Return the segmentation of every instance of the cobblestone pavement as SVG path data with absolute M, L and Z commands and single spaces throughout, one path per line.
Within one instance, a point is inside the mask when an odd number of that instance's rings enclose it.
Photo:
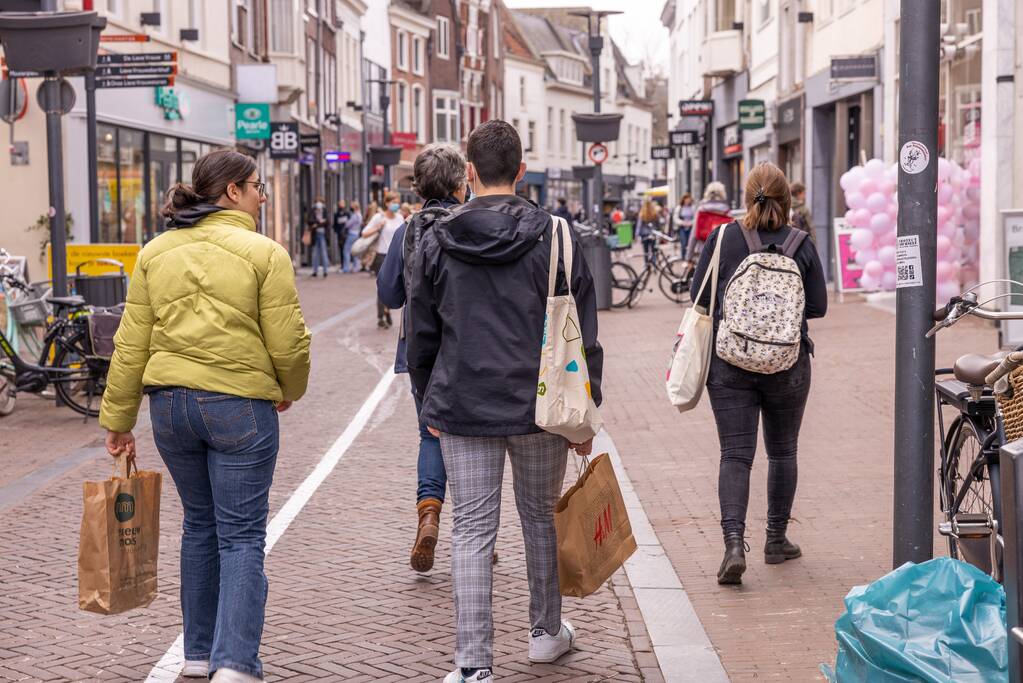
M 601 314 L 601 339 L 606 348 L 604 417 L 639 498 L 732 681 L 815 681 L 818 663 L 834 660 L 833 625 L 849 587 L 874 579 L 890 569 L 894 316 L 858 301 L 833 306 L 829 317 L 811 324 L 817 347 L 813 388 L 801 439 L 800 478 L 791 537 L 805 549 L 802 559 L 771 568 L 762 563 L 766 470 L 762 449 L 754 468 L 749 518 L 750 564 L 743 587 L 718 587 L 715 575 L 722 551 L 716 497 L 718 446 L 708 403 L 681 417 L 664 400 L 662 377 L 681 311 L 654 292 L 646 295 L 635 309 Z M 437 568 L 419 577 L 406 567 L 413 533 L 416 435 L 407 377 L 396 378 L 367 426 L 267 557 L 271 587 L 263 651 L 269 681 L 436 680 L 449 668 L 453 639 L 448 550 L 449 518 L 444 514 Z M 101 444 L 98 428 L 39 399 L 26 399 L 0 426 L 0 681 L 143 681 L 181 632 L 177 589 L 180 506 L 167 478 L 163 499 L 159 597 L 149 608 L 107 618 L 76 609 L 76 562 L 82 480 L 106 478 L 110 460 L 89 450 Z M 369 277 L 332 275 L 328 280 L 301 279 L 303 306 L 314 331 L 314 372 L 309 395 L 282 417 L 282 449 L 271 499 L 271 516 L 279 510 L 348 425 L 392 361 L 395 332 L 376 331 Z M 661 681 L 640 612 L 622 573 L 611 586 L 584 600 L 566 599 L 565 615 L 576 623 L 581 636 L 579 651 L 554 666 L 530 666 L 525 661 L 526 591 L 520 536 L 509 487 L 505 491 L 495 588 L 497 672 L 502 680 Z M 993 328 L 967 321 L 939 337 L 938 363 L 948 366 L 959 352 L 993 350 L 997 341 Z M 146 426 L 139 428 L 141 466 L 163 471 Z M 20 497 L 4 507 L 4 495 L 20 485 Z
M 262 653 L 269 681 L 438 681 L 450 668 L 453 634 L 448 545 L 450 519 L 444 515 L 437 565 L 431 574 L 419 576 L 406 566 L 415 523 L 415 416 L 406 376 L 399 376 L 343 459 L 292 523 L 266 559 L 271 588 Z M 147 608 L 116 616 L 98 616 L 77 610 L 76 559 L 82 480 L 108 477 L 111 461 L 98 451 L 81 450 L 101 446 L 99 429 L 39 399 L 27 399 L 0 426 L 0 494 L 25 483 L 26 474 L 61 467 L 66 470 L 38 482 L 0 514 L 0 681 L 143 681 L 181 632 L 177 595 L 180 506 L 169 477 L 165 477 L 161 517 L 160 596 Z M 377 331 L 369 277 L 333 275 L 326 280 L 301 279 L 304 312 L 314 332 L 314 371 L 308 395 L 282 418 L 282 446 L 271 496 L 271 516 L 275 515 L 339 437 L 393 361 L 395 331 Z M 502 681 L 617 681 L 662 680 L 624 575 L 616 575 L 612 585 L 583 600 L 565 599 L 565 616 L 575 622 L 580 638 L 578 650 L 555 665 L 529 665 L 525 657 L 528 595 L 517 518 L 509 485 L 505 491 L 495 580 L 496 670 Z M 146 425 L 138 428 L 140 467 L 165 472 Z
M 818 663 L 835 661 L 834 622 L 843 610 L 842 600 L 850 587 L 873 580 L 891 570 L 895 315 L 853 299 L 833 306 L 825 319 L 811 322 L 810 332 L 818 347 L 813 366 L 813 384 L 800 440 L 799 483 L 789 536 L 803 547 L 804 558 L 774 566 L 764 565 L 762 552 L 766 519 L 766 458 L 761 441 L 753 471 L 747 530 L 749 568 L 740 587 L 717 586 L 716 575 L 723 552 L 717 494 L 719 452 L 715 425 L 706 396 L 695 411 L 680 416 L 664 398 L 663 378 L 680 315 L 658 292 L 647 293 L 636 308 L 603 316 L 599 335 L 605 347 L 604 418 L 647 514 L 732 681 L 819 681 Z M 967 352 L 990 353 L 998 347 L 995 328 L 969 319 L 938 335 L 937 364 L 949 368 L 956 356 Z M 935 538 L 935 553 L 946 554 L 942 537 Z

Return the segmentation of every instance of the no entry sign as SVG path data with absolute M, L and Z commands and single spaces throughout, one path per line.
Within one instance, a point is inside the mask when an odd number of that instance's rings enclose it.
M 608 157 L 608 150 L 607 146 L 601 143 L 595 143 L 588 149 L 588 156 L 591 161 L 596 164 L 599 165 L 605 162 Z

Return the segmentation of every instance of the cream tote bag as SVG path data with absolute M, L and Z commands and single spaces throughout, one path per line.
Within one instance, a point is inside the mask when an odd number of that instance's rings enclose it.
M 573 249 L 568 225 L 564 219 L 553 216 L 548 293 L 539 371 L 535 415 L 536 424 L 545 431 L 563 436 L 571 443 L 583 443 L 597 434 L 603 425 L 592 397 L 584 346 L 575 300 L 571 292 L 571 276 L 573 264 Z M 559 259 L 559 245 L 564 242 L 564 268 L 569 289 L 567 295 L 556 296 L 556 281 Z
M 692 409 L 699 403 L 707 379 L 713 346 L 713 325 L 721 246 L 727 225 L 723 225 L 720 229 L 708 272 L 699 290 L 696 301 L 700 299 L 709 279 L 711 283 L 711 294 L 709 311 L 695 303 L 685 311 L 678 332 L 666 380 L 667 395 L 671 403 L 682 413 Z

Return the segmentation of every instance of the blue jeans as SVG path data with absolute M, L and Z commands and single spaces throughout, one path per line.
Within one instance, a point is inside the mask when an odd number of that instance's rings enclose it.
M 346 273 L 358 271 L 360 268 L 359 261 L 353 257 L 351 251 L 354 244 L 359 238 L 359 234 L 348 233 L 343 246 L 343 255 L 342 270 Z
M 313 274 L 317 273 L 321 265 L 323 269 L 325 275 L 330 265 L 327 246 L 327 238 L 325 232 L 317 231 L 314 234 L 312 261 Z
M 157 390 L 149 395 L 154 439 L 181 498 L 184 515 L 180 562 L 185 659 L 210 661 L 210 675 L 222 666 L 262 678 L 262 664 L 258 656 L 262 632 L 268 585 L 263 569 L 269 494 L 279 446 L 278 415 L 272 402 L 190 389 L 174 388 Z
M 447 475 L 441 451 L 440 441 L 429 432 L 426 425 L 419 419 L 420 442 L 418 460 L 418 479 L 417 502 L 431 498 L 444 502 L 447 479 Z M 420 399 L 416 396 L 415 401 L 418 419 L 420 416 L 422 405 Z

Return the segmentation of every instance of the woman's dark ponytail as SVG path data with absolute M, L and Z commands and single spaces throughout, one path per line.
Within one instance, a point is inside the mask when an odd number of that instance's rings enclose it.
M 166 202 L 160 213 L 171 220 L 180 212 L 205 203 L 215 204 L 226 192 L 229 185 L 233 183 L 239 185 L 249 178 L 257 168 L 255 161 L 250 157 L 230 149 L 219 149 L 205 155 L 196 161 L 192 173 L 192 184 L 177 183 L 167 192 Z

